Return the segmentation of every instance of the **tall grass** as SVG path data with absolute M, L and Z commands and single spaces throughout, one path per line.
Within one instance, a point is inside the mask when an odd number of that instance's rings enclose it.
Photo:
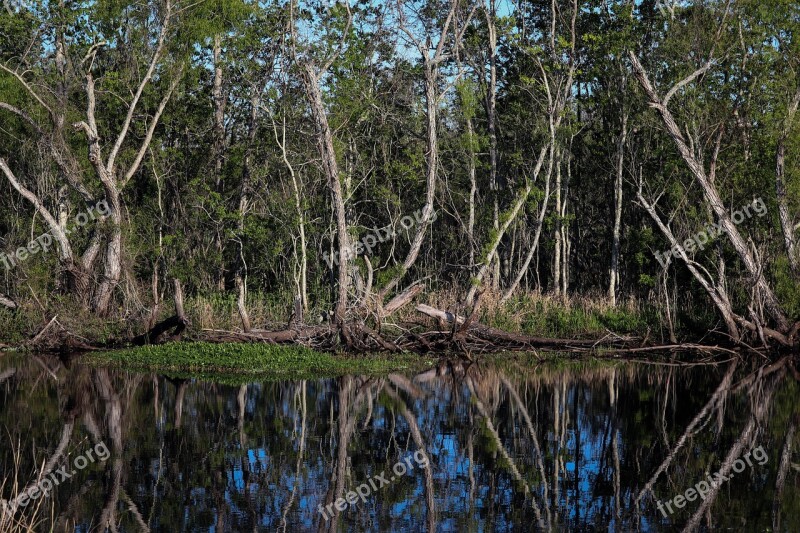
M 21 470 L 22 459 L 21 454 L 21 445 L 12 443 L 11 455 L 12 459 L 11 473 L 0 479 L 0 532 L 7 533 L 22 533 L 48 531 L 52 532 L 56 521 L 55 512 L 55 504 L 51 497 L 41 497 L 35 500 L 31 500 L 26 507 L 12 510 L 1 496 L 6 495 L 10 500 L 14 500 L 26 487 L 22 481 L 23 474 Z M 36 473 L 32 473 L 31 479 L 36 479 Z
M 532 292 L 520 293 L 502 304 L 500 295 L 488 291 L 482 295 L 478 320 L 485 324 L 512 332 L 551 337 L 572 337 L 604 335 L 608 332 L 644 336 L 648 329 L 658 330 L 663 322 L 655 305 L 632 299 L 620 302 L 616 307 L 610 305 L 604 295 L 559 297 Z M 46 303 L 47 314 L 33 301 L 24 301 L 16 314 L 0 309 L 0 328 L 4 333 L 2 341 L 14 344 L 33 336 L 54 316 L 71 332 L 96 342 L 130 339 L 146 330 L 151 316 L 148 302 L 138 302 L 136 309 L 123 310 L 109 318 L 98 318 L 65 297 L 51 296 Z M 237 330 L 242 328 L 235 294 L 227 293 L 187 294 L 184 301 L 185 311 L 192 324 L 192 331 L 208 329 Z M 286 328 L 294 307 L 294 297 L 289 290 L 273 293 L 252 292 L 248 295 L 247 306 L 252 328 L 278 330 Z M 418 302 L 462 314 L 469 312 L 458 305 L 463 297 L 463 290 L 443 289 L 422 294 L 392 317 L 390 321 L 419 321 L 422 316 L 413 309 Z M 157 320 L 162 320 L 174 314 L 172 299 L 166 299 L 160 307 Z M 311 307 L 305 317 L 307 323 L 313 323 L 325 307 Z
M 501 329 L 536 336 L 567 338 L 582 337 L 595 337 L 611 332 L 630 335 L 645 335 L 648 329 L 658 324 L 658 317 L 653 308 L 631 298 L 612 307 L 604 296 L 574 296 L 562 297 L 531 292 L 519 294 L 501 304 L 501 294 L 487 290 L 481 297 L 478 320 L 487 325 Z M 461 291 L 445 290 L 423 296 L 420 300 L 434 307 L 464 315 L 469 311 L 460 307 Z M 403 310 L 403 319 L 417 319 L 412 305 Z

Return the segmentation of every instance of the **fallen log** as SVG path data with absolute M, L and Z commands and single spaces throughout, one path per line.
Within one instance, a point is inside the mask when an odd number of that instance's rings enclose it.
M 216 330 L 206 329 L 201 335 L 202 340 L 208 342 L 256 342 L 287 343 L 295 341 L 298 337 L 298 330 L 269 331 L 253 330 L 247 332 L 240 332 L 221 330 Z
M 416 308 L 417 311 L 430 317 L 449 323 L 456 322 L 457 325 L 462 325 L 465 321 L 464 317 L 456 316 L 449 312 L 439 310 L 425 304 L 419 304 Z
M 386 318 L 408 303 L 423 290 L 423 286 L 421 283 L 419 283 L 410 287 L 390 300 L 383 308 L 381 312 L 381 318 Z
M 322 339 L 332 336 L 335 330 L 328 326 L 308 326 L 300 328 L 275 331 L 259 330 L 252 330 L 248 332 L 242 332 L 222 330 L 206 329 L 198 336 L 198 340 L 215 343 L 232 342 L 252 343 L 257 342 L 276 344 L 287 344 L 291 343 L 304 344 L 315 339 Z

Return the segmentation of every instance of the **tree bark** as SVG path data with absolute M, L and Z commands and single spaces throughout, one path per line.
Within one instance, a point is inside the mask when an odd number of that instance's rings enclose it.
M 783 130 L 778 141 L 776 153 L 776 192 L 780 221 L 790 266 L 795 276 L 800 275 L 800 260 L 797 249 L 797 240 L 795 236 L 795 228 L 790 215 L 786 196 L 785 177 L 785 161 L 786 141 L 788 137 L 800 104 L 800 88 L 799 86 L 789 106 Z
M 327 119 L 327 113 L 325 109 L 319 84 L 319 77 L 311 63 L 305 63 L 302 67 L 306 97 L 310 106 L 315 128 L 317 140 L 317 145 L 322 162 L 322 166 L 331 194 L 332 204 L 336 221 L 336 227 L 338 242 L 338 296 L 334 312 L 335 322 L 340 325 L 344 323 L 347 307 L 348 275 L 351 249 L 349 241 L 345 211 L 345 204 L 340 180 L 338 164 L 333 144 L 333 135 Z
M 258 90 L 253 86 L 251 97 L 250 121 L 248 127 L 248 143 L 245 155 L 242 181 L 238 208 L 237 237 L 239 252 L 238 265 L 235 277 L 235 283 L 237 291 L 237 308 L 242 324 L 243 330 L 246 334 L 252 329 L 246 303 L 247 297 L 247 265 L 244 255 L 244 242 L 245 218 L 249 207 L 252 169 L 252 154 L 256 131 L 259 102 Z
M 221 60 L 221 34 L 214 34 L 213 52 L 214 76 L 212 90 L 212 96 L 214 107 L 213 136 L 214 178 L 215 191 L 220 194 L 223 192 L 223 181 L 222 170 L 225 151 L 225 129 L 224 125 L 225 107 L 225 101 L 223 93 L 223 72 Z M 224 251 L 225 245 L 222 234 L 223 228 L 216 224 L 214 240 L 220 262 L 216 283 L 219 291 L 225 290 L 225 266 Z
M 624 160 L 624 151 L 627 134 L 627 126 L 628 116 L 627 112 L 623 111 L 622 116 L 622 124 L 620 133 L 617 144 L 616 173 L 614 196 L 614 222 L 612 236 L 612 247 L 609 288 L 608 297 L 612 306 L 616 306 L 616 295 L 618 287 L 619 279 L 620 237 L 623 200 L 623 182 Z

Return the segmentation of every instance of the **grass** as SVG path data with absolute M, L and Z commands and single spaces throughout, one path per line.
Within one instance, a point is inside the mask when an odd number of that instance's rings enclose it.
M 2 494 L 8 494 L 11 501 L 30 485 L 23 487 L 23 479 L 38 479 L 37 472 L 27 476 L 21 471 L 22 459 L 22 451 L 20 445 L 11 440 L 11 458 L 13 462 L 10 469 L 0 480 L 0 531 L 7 533 L 27 533 L 35 531 L 55 531 L 50 525 L 55 523 L 55 503 L 50 494 L 30 500 L 28 504 L 12 510 L 9 506 L 10 503 L 2 498 Z
M 189 343 L 175 343 L 122 350 L 87 354 L 82 360 L 93 365 L 106 365 L 133 370 L 152 370 L 183 377 L 213 378 L 218 380 L 227 376 L 233 381 L 242 376 L 274 377 L 281 379 L 303 379 L 338 376 L 348 374 L 380 375 L 400 371 L 417 371 L 427 369 L 435 363 L 435 359 L 409 354 L 386 356 L 351 356 L 322 353 L 303 347 L 260 344 L 216 344 L 193 342 Z
M 605 336 L 610 330 L 621 335 L 646 336 L 648 329 L 660 331 L 662 322 L 649 303 L 629 299 L 619 302 L 617 306 L 611 306 L 602 295 L 561 297 L 521 291 L 506 302 L 501 302 L 501 295 L 487 289 L 482 296 L 478 320 L 484 324 L 511 332 L 537 336 L 557 338 L 597 338 Z M 456 310 L 461 314 L 465 313 L 464 309 L 456 304 L 462 294 L 458 291 L 441 290 L 427 295 L 421 301 L 439 309 Z M 418 320 L 419 316 L 414 310 L 414 306 L 409 306 L 397 315 L 406 320 Z
M 531 294 L 524 294 L 511 299 L 506 305 L 495 306 L 489 310 L 489 320 L 501 328 L 525 333 L 560 338 L 600 337 L 611 331 L 623 334 L 643 334 L 647 329 L 646 313 L 634 302 L 622 302 L 618 307 L 612 307 L 601 299 L 573 297 L 561 299 L 556 297 Z
M 500 294 L 487 291 L 482 298 L 478 320 L 485 324 L 512 332 L 548 337 L 571 338 L 593 338 L 603 336 L 610 332 L 644 337 L 649 330 L 660 332 L 664 322 L 650 303 L 629 299 L 612 308 L 602 295 L 559 297 L 523 291 L 506 302 L 501 302 Z M 0 342 L 15 345 L 33 337 L 56 315 L 63 326 L 74 334 L 98 343 L 113 342 L 132 338 L 145 330 L 149 317 L 149 307 L 119 308 L 108 318 L 100 318 L 84 309 L 69 297 L 40 290 L 37 298 L 20 298 L 20 308 L 15 314 L 0 307 Z M 195 331 L 206 329 L 236 330 L 241 326 L 234 295 L 228 293 L 186 294 L 185 309 Z M 293 297 L 285 293 L 262 294 L 252 291 L 248 297 L 248 311 L 254 327 L 272 330 L 284 328 L 291 313 Z M 418 298 L 416 303 L 426 303 L 434 307 L 464 313 L 464 309 L 456 304 L 463 298 L 462 290 L 438 289 Z M 414 305 L 408 305 L 393 317 L 396 322 L 418 322 L 421 318 Z M 326 306 L 318 301 L 306 315 L 307 322 L 312 322 Z M 170 301 L 164 301 L 157 320 L 165 319 L 174 312 Z

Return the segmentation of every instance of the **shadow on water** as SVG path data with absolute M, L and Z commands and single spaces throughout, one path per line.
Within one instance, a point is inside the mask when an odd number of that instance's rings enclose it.
M 202 382 L 70 364 L 44 356 L 0 353 L 0 514 L 0 530 L 111 531 L 646 531 L 699 530 L 800 531 L 800 468 L 797 447 L 800 412 L 800 378 L 793 362 L 785 359 L 763 365 L 731 361 L 712 366 L 586 365 L 526 367 L 511 360 L 469 365 L 451 361 L 417 376 L 395 374 L 380 378 L 351 375 L 335 379 L 259 382 L 242 385 Z

